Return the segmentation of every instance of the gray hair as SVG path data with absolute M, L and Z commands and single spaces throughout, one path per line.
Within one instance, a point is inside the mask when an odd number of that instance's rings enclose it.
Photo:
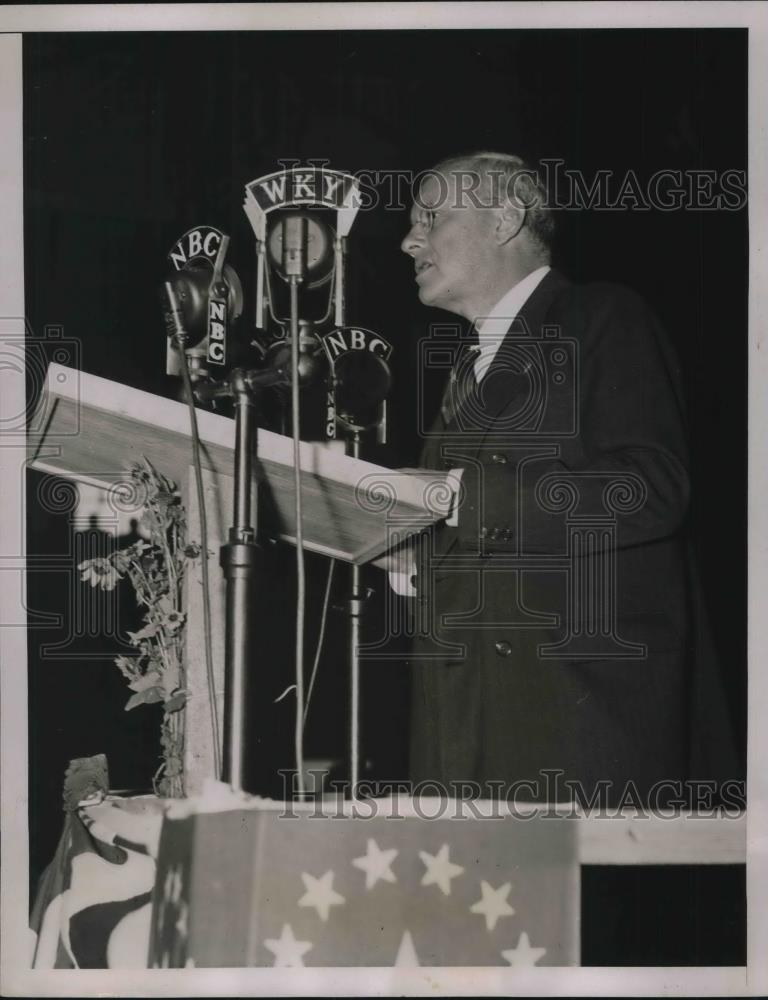
M 508 202 L 525 209 L 525 225 L 533 242 L 549 256 L 555 229 L 555 221 L 548 203 L 548 191 L 537 171 L 520 157 L 508 154 L 483 151 L 447 158 L 436 165 L 428 174 L 458 174 L 461 180 L 459 191 L 461 197 L 474 207 L 499 207 Z

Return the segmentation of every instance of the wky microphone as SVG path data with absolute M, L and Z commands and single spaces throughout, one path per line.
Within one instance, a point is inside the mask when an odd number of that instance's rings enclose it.
M 306 215 L 288 215 L 281 221 L 282 239 L 282 266 L 284 275 L 289 279 L 293 277 L 303 281 L 307 267 L 308 222 Z

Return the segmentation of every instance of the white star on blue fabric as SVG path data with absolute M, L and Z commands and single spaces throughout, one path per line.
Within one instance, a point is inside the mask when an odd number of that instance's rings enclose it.
M 373 888 L 380 879 L 393 884 L 397 880 L 391 869 L 391 865 L 398 853 L 397 849 L 381 850 L 375 840 L 368 838 L 367 843 L 367 851 L 366 855 L 353 859 L 351 864 L 366 873 L 366 890 Z
M 399 968 L 415 968 L 420 966 L 410 930 L 406 929 L 403 934 L 395 961 L 394 967 Z
M 299 907 L 315 907 L 322 921 L 327 922 L 331 906 L 345 903 L 345 898 L 333 889 L 332 885 L 334 877 L 334 872 L 330 870 L 319 878 L 314 877 L 306 873 L 300 874 L 307 892 L 298 901 Z
M 313 947 L 312 942 L 300 941 L 296 939 L 289 924 L 283 924 L 280 939 L 265 939 L 263 943 L 265 947 L 275 955 L 274 967 L 304 967 L 303 955 Z
M 510 965 L 518 967 L 529 966 L 534 966 L 538 961 L 546 952 L 546 948 L 540 947 L 531 947 L 527 932 L 521 932 L 516 949 L 502 950 L 501 955 Z
M 500 917 L 513 915 L 515 911 L 507 902 L 507 897 L 511 889 L 511 883 L 507 882 L 497 889 L 493 889 L 491 885 L 485 881 L 481 880 L 482 899 L 470 906 L 470 911 L 485 916 L 487 931 L 493 931 Z
M 419 855 L 427 870 L 421 880 L 421 885 L 426 886 L 432 884 L 438 885 L 444 895 L 450 895 L 451 887 L 451 879 L 463 873 L 464 868 L 449 861 L 449 844 L 443 844 L 436 855 L 431 855 L 427 852 L 420 850 Z

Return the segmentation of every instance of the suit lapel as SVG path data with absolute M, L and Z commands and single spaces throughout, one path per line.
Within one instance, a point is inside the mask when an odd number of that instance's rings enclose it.
M 541 335 L 541 329 L 554 298 L 571 284 L 558 271 L 550 270 L 526 301 L 518 315 L 513 321 L 482 381 L 446 429 L 447 434 L 467 434 L 484 437 L 500 414 L 519 399 L 521 392 L 530 395 L 531 389 L 527 369 L 530 364 L 531 350 Z M 526 340 L 534 342 L 527 346 Z
M 554 299 L 566 288 L 570 286 L 570 282 L 557 271 L 551 269 L 529 297 L 504 338 L 482 382 L 466 400 L 444 429 L 427 443 L 422 459 L 425 467 L 444 469 L 462 462 L 453 461 L 442 453 L 444 445 L 456 444 L 465 455 L 468 447 L 474 454 L 478 453 L 494 422 L 504 410 L 519 405 L 521 393 L 530 394 L 530 381 L 523 369 L 525 360 L 530 357 L 531 347 L 521 351 L 519 340 L 529 338 L 533 341 L 541 337 L 541 330 Z M 435 534 L 433 557 L 437 566 L 456 544 L 457 536 L 454 531 L 440 531 Z M 442 417 L 438 416 L 433 432 L 442 424 Z M 515 375 L 515 368 L 520 369 L 520 375 Z

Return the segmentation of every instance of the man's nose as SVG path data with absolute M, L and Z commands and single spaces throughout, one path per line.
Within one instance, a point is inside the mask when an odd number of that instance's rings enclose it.
M 401 250 L 408 255 L 413 256 L 424 246 L 424 238 L 422 228 L 419 223 L 414 223 L 401 243 Z

